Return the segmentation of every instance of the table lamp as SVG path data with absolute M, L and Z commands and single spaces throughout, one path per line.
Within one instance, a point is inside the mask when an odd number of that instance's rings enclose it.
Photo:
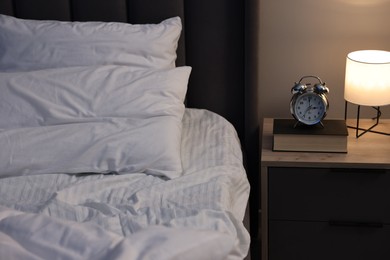
M 348 127 L 356 129 L 356 138 L 368 132 L 378 133 L 379 134 L 390 135 L 390 134 L 373 130 L 374 127 L 378 125 L 381 114 L 380 106 L 389 105 L 390 103 L 390 52 L 378 50 L 362 50 L 349 53 L 346 60 L 345 83 L 344 95 L 345 103 L 345 119 L 347 119 L 348 102 L 358 105 L 357 110 L 357 119 L 356 127 L 348 126 Z M 366 129 L 359 127 L 360 110 L 360 106 L 369 106 L 375 109 L 377 113 L 376 117 L 372 118 L 377 121 L 370 127 Z M 362 131 L 359 135 L 359 130 Z

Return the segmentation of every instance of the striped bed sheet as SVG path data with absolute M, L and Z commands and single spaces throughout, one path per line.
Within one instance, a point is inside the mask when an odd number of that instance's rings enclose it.
M 249 233 L 242 224 L 248 199 L 250 188 L 243 165 L 241 147 L 235 130 L 229 122 L 215 113 L 205 110 L 186 108 L 183 120 L 181 155 L 184 172 L 180 178 L 170 179 L 144 174 L 81 174 L 77 175 L 59 174 L 49 174 L 0 178 L 0 257 L 40 259 L 56 257 L 62 259 L 103 259 L 107 258 L 126 259 L 243 259 L 248 251 L 250 242 Z

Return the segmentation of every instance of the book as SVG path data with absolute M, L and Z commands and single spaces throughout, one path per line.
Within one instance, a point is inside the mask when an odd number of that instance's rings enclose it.
M 348 129 L 345 120 L 323 120 L 323 127 L 319 124 L 311 126 L 296 123 L 297 121 L 293 119 L 274 119 L 273 132 L 273 151 L 290 151 L 313 152 L 324 152 L 347 153 Z

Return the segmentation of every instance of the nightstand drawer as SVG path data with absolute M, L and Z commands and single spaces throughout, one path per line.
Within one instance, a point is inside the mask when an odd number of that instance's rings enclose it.
M 299 220 L 322 221 L 350 222 L 390 224 L 390 170 L 342 169 L 298 168 L 268 167 L 268 184 L 269 220 Z
M 351 259 L 356 260 L 379 259 L 390 259 L 390 248 L 388 244 L 390 240 L 390 226 L 385 225 L 381 227 L 371 227 L 333 226 L 325 222 L 305 222 L 283 221 L 269 221 L 269 242 L 268 246 L 269 258 L 273 260 L 296 259 L 303 260 L 307 259 L 326 260 Z

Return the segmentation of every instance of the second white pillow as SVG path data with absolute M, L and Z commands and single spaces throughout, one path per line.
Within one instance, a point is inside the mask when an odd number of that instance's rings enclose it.
M 21 71 L 74 66 L 99 65 L 109 64 L 126 65 L 141 68 L 171 68 L 175 66 L 177 44 L 182 29 L 180 17 L 176 17 L 165 20 L 158 24 L 137 24 L 94 22 L 72 22 L 50 21 L 26 20 L 0 14 L 0 71 Z

